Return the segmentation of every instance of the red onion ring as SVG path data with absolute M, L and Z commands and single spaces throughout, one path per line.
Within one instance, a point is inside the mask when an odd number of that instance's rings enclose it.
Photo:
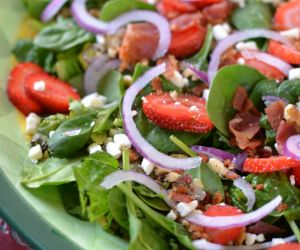
M 208 83 L 206 82 L 208 82 L 208 77 L 206 73 L 206 72 L 196 69 L 195 66 L 194 66 L 191 64 L 187 62 L 183 62 L 183 64 L 193 72 L 196 76 L 198 78 L 204 82 Z
M 103 34 L 107 32 L 108 24 L 108 23 L 101 21 L 98 19 L 89 14 L 86 8 L 86 4 L 87 0 L 74 0 L 71 6 L 71 12 L 73 17 L 79 26 L 84 29 L 90 32 L 99 34 Z
M 150 23 L 156 26 L 158 30 L 160 35 L 158 45 L 156 50 L 153 56 L 154 61 L 155 60 L 165 55 L 168 50 L 171 40 L 171 34 L 170 27 L 169 23 L 166 18 L 156 12 L 144 10 L 134 10 L 123 14 L 118 17 L 111 22 L 108 27 L 108 33 L 111 34 L 115 33 L 118 30 L 125 25 L 131 22 L 145 21 Z
M 274 67 L 283 73 L 287 76 L 289 72 L 293 67 L 289 64 L 282 60 L 277 57 L 271 55 L 267 53 L 257 51 L 249 50 L 242 50 L 241 52 L 242 56 L 246 59 L 256 59 L 258 60 Z
M 151 178 L 148 176 L 144 174 L 133 171 L 128 171 L 121 170 L 113 172 L 111 175 L 106 176 L 100 185 L 101 186 L 106 189 L 109 189 L 125 181 L 133 181 L 143 185 L 147 187 L 154 192 L 158 194 L 162 194 L 164 196 L 164 200 L 170 207 L 174 207 L 176 205 L 169 199 L 168 198 L 168 192 L 157 183 Z
M 250 183 L 248 182 L 244 179 L 240 177 L 241 178 L 238 178 L 233 181 L 233 185 L 240 189 L 243 192 L 247 199 L 247 203 L 246 203 L 248 210 L 251 210 L 253 207 L 256 201 L 256 197 L 253 189 Z
M 246 152 L 242 152 L 238 154 L 233 157 L 232 162 L 235 166 L 235 170 L 236 169 L 240 171 L 242 171 L 244 162 L 246 160 L 247 156 L 248 156 Z
M 281 35 L 277 32 L 272 31 L 263 29 L 250 29 L 252 30 L 241 31 L 235 32 L 219 42 L 212 53 L 210 62 L 208 66 L 208 78 L 210 82 L 211 82 L 217 71 L 220 64 L 220 59 L 224 51 L 225 51 L 236 43 L 240 41 L 253 38 L 262 37 L 278 41 L 286 45 L 291 46 L 292 46 L 289 40 Z
M 97 88 L 100 80 L 110 71 L 119 67 L 120 63 L 120 61 L 116 59 L 114 60 L 106 60 L 109 59 L 105 56 L 101 56 L 101 57 L 96 58 L 89 66 L 85 72 L 84 79 L 84 89 L 86 94 L 97 92 Z
M 43 22 L 47 22 L 51 20 L 60 10 L 63 6 L 68 0 L 52 0 L 46 7 L 43 11 L 41 17 L 41 21 Z
M 272 246 L 273 244 L 273 242 L 271 241 L 259 244 L 255 244 L 250 246 L 227 246 L 214 243 L 212 243 L 204 239 L 200 239 L 202 240 L 195 240 L 192 242 L 194 247 L 197 249 L 202 250 L 253 250 L 266 249 Z M 296 240 L 296 238 L 293 234 L 293 236 L 290 236 L 282 239 L 286 242 L 291 242 Z
M 230 153 L 216 148 L 203 146 L 193 145 L 195 146 L 191 146 L 191 149 L 196 152 L 199 153 L 203 153 L 209 156 L 209 157 L 213 157 L 218 159 L 221 160 L 225 160 L 230 159 L 228 160 L 233 160 L 234 156 L 234 155 Z
M 288 103 L 289 102 L 285 99 L 280 97 L 268 95 L 266 96 L 262 96 L 262 100 L 263 100 L 266 106 L 268 106 L 273 103 L 275 102 L 282 101 L 285 103 L 286 106 Z
M 279 195 L 271 201 L 255 211 L 245 214 L 230 216 L 218 216 L 214 217 L 196 213 L 190 215 L 184 218 L 190 222 L 200 226 L 211 228 L 220 228 L 225 229 L 237 227 L 242 227 L 256 222 L 260 220 L 271 213 L 282 201 L 282 197 Z
M 297 160 L 300 160 L 300 134 L 296 135 L 294 135 L 289 137 L 284 144 L 283 149 L 284 155 L 290 157 L 291 157 Z
M 132 144 L 140 154 L 154 164 L 159 166 L 163 168 L 175 170 L 186 170 L 198 167 L 201 163 L 201 157 L 189 158 L 176 158 L 172 157 L 160 152 L 152 146 L 149 142 L 145 140 L 136 126 L 136 125 L 131 114 L 132 108 L 135 98 L 140 91 L 153 79 L 163 73 L 166 69 L 165 63 L 159 64 L 161 65 L 156 66 L 149 70 L 127 89 L 123 101 L 122 112 L 124 127 L 124 129 L 128 137 Z

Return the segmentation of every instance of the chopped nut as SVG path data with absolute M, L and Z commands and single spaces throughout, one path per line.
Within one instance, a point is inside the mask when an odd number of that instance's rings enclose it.
M 289 104 L 285 107 L 284 112 L 284 116 L 285 120 L 289 123 L 295 123 L 299 130 L 300 128 L 300 110 L 297 106 L 290 104 Z

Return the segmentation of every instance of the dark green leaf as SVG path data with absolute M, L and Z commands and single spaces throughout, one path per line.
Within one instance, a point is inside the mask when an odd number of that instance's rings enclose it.
M 223 68 L 218 72 L 213 81 L 210 90 L 210 92 L 207 104 L 207 111 L 210 118 L 217 129 L 225 135 L 229 137 L 229 132 L 228 125 L 229 121 L 234 117 L 235 111 L 232 106 L 232 100 L 236 91 L 237 87 L 241 86 L 245 87 L 247 91 L 251 91 L 256 84 L 266 78 L 256 70 L 252 68 L 246 66 L 240 65 L 231 65 Z
M 41 14 L 46 6 L 52 1 L 50 0 L 23 0 L 25 6 L 30 14 L 31 15 L 35 18 L 38 19 L 40 19 Z
M 257 28 L 261 28 L 270 29 L 272 24 L 272 19 L 273 15 L 272 13 L 271 6 L 259 0 L 248 0 L 246 6 L 244 7 L 238 8 L 232 13 L 231 20 L 235 27 L 240 30 L 250 29 Z
M 200 174 L 201 180 L 203 184 L 205 191 L 206 191 L 212 195 L 216 193 L 216 192 L 220 192 L 224 198 L 224 191 L 222 182 L 220 177 L 212 170 L 209 167 L 206 163 L 202 163 L 200 169 Z
M 288 103 L 294 103 L 298 102 L 298 99 L 300 95 L 300 80 L 288 80 L 281 83 L 278 88 L 277 93 L 278 96 L 284 98 L 290 102 Z
M 93 35 L 80 28 L 72 19 L 64 19 L 60 18 L 57 22 L 46 27 L 40 31 L 37 35 L 34 40 L 34 44 L 39 47 L 48 49 L 56 51 L 64 51 L 94 39 Z
M 38 133 L 45 135 L 45 136 L 49 136 L 49 134 L 51 131 L 55 131 L 59 125 L 61 125 L 67 118 L 67 116 L 62 114 L 57 114 L 55 115 L 51 115 L 47 117 L 44 118 L 41 122 L 38 128 Z
M 83 73 L 83 71 L 77 58 L 72 58 L 68 59 L 64 59 L 60 60 L 55 63 L 54 68 L 58 76 L 61 80 L 69 82 L 69 80 Z
M 121 83 L 122 75 L 120 72 L 116 71 L 110 71 L 106 76 L 102 78 L 98 86 L 98 92 L 103 95 L 107 97 L 108 102 L 118 101 L 119 102 L 121 100 L 123 91 Z
M 117 103 L 109 108 L 102 110 L 98 112 L 96 121 L 93 129 L 93 133 L 101 133 L 99 134 L 106 132 L 111 128 L 112 128 L 114 119 L 113 114 L 114 113 L 117 111 L 118 107 L 118 103 Z
M 140 1 L 134 0 L 112 0 L 110 1 L 109 1 L 102 7 L 101 12 L 100 19 L 106 21 L 110 21 L 115 18 L 121 14 L 132 10 L 137 9 L 155 10 L 155 6 L 150 4 L 144 3 Z
M 95 116 L 90 114 L 72 118 L 65 121 L 58 127 L 49 140 L 48 146 L 51 153 L 55 156 L 63 158 L 64 157 L 68 157 L 77 153 L 87 142 L 90 137 L 92 132 L 92 128 L 91 123 L 95 120 Z
M 268 120 L 266 115 L 262 115 L 260 121 L 260 127 L 264 129 L 265 131 L 265 135 L 266 139 L 265 140 L 265 145 L 268 145 L 273 146 L 275 143 L 276 133 L 277 132 L 272 129 L 270 124 Z

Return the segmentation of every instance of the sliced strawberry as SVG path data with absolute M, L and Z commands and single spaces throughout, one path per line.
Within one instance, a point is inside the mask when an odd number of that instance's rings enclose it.
M 157 8 L 160 13 L 166 17 L 170 19 L 174 18 L 180 15 L 181 14 L 194 12 L 198 9 L 191 3 L 185 2 L 181 0 L 162 0 L 157 4 Z
M 209 237 L 209 240 L 215 243 L 226 245 L 227 244 L 231 241 L 234 241 L 238 239 L 243 229 L 243 227 L 235 227 L 237 228 L 223 229 L 209 228 L 205 228 L 205 233 L 207 233 Z M 242 214 L 242 211 L 235 207 L 227 205 L 211 205 L 204 213 L 204 215 L 209 216 L 215 217 L 216 216 L 229 216 Z
M 184 131 L 198 133 L 204 133 L 208 132 L 212 130 L 214 126 L 210 120 L 206 111 L 206 104 L 205 100 L 196 96 L 187 94 L 178 94 L 177 97 L 171 97 L 169 93 L 151 93 L 143 98 L 143 110 L 146 116 L 153 122 L 157 125 L 163 128 L 174 130 Z
M 274 156 L 276 157 L 262 158 L 247 158 L 244 163 L 243 167 L 243 171 L 247 172 L 256 173 L 262 173 L 278 171 L 286 169 L 295 168 L 300 168 L 300 161 L 290 158 L 292 157 L 280 156 Z
M 24 84 L 25 78 L 29 75 L 34 73 L 43 72 L 43 69 L 37 65 L 29 62 L 24 62 L 26 63 L 21 63 L 16 66 L 11 72 L 9 76 L 7 88 L 7 95 L 10 100 L 23 114 L 27 115 L 32 112 L 39 114 L 43 113 L 43 108 L 40 104 L 33 100 L 27 95 L 25 91 Z
M 203 8 L 203 7 L 215 4 L 220 2 L 224 0 L 194 0 L 192 1 L 191 2 L 191 3 L 199 8 Z
M 198 13 L 193 14 L 185 14 L 180 16 L 176 18 L 171 21 L 172 33 L 172 38 L 171 43 L 169 49 L 169 53 L 177 57 L 181 58 L 189 56 L 197 52 L 201 47 L 205 37 L 206 29 L 203 25 L 203 16 Z
M 296 243 L 286 243 L 282 244 L 279 244 L 271 247 L 266 250 L 300 250 L 300 244 Z
M 293 172 L 293 174 L 295 177 L 296 185 L 300 187 L 300 168 L 294 168 L 292 174 Z
M 275 27 L 280 30 L 284 30 L 294 28 L 300 27 L 300 20 L 299 16 L 300 10 L 300 1 L 298 0 L 291 0 L 287 2 L 280 5 L 279 6 L 276 10 L 275 16 L 274 17 Z
M 68 84 L 46 73 L 37 73 L 31 75 L 26 78 L 25 83 L 25 89 L 27 94 L 34 100 L 45 107 L 49 111 L 55 113 L 67 113 L 69 109 L 69 99 L 79 100 L 80 98 L 79 94 Z M 34 88 L 35 83 L 41 81 L 45 83 L 45 91 L 36 91 Z
M 291 64 L 299 64 L 300 66 L 300 51 L 296 50 L 295 48 L 291 48 L 284 45 L 276 41 L 270 41 L 268 47 L 268 53 L 269 53 Z

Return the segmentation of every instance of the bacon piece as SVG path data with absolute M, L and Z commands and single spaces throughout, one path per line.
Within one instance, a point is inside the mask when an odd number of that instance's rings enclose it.
M 147 23 L 134 23 L 136 24 L 131 24 L 127 26 L 126 30 L 121 46 L 119 50 L 119 56 L 122 63 L 122 68 L 129 69 L 136 63 L 144 59 L 150 59 L 153 55 L 158 45 L 159 37 L 159 33 L 157 29 L 154 25 Z
M 285 104 L 283 101 L 278 101 L 273 103 L 271 103 L 266 109 L 265 107 L 265 112 L 267 116 L 267 118 L 273 130 L 277 131 L 281 121 L 282 120 L 284 116 L 284 112 Z
M 249 227 L 247 231 L 250 233 L 258 235 L 258 234 L 262 234 L 266 235 L 271 234 L 276 234 L 283 233 L 284 231 L 284 230 L 276 226 L 266 223 L 262 221 L 260 221 L 255 224 Z
M 233 108 L 240 112 L 242 112 L 244 109 L 245 105 L 249 106 L 248 105 L 247 103 L 248 99 L 248 94 L 245 88 L 243 87 L 238 87 L 235 93 L 232 103 Z
M 248 147 L 250 143 L 250 141 L 257 133 L 260 129 L 259 123 L 260 117 L 252 114 L 249 112 L 242 112 L 244 113 L 239 113 L 235 115 L 235 116 L 229 123 L 229 128 L 232 133 L 235 137 L 238 146 L 242 149 L 244 149 Z
M 170 55 L 168 55 L 162 58 L 157 61 L 157 65 L 161 64 L 162 63 L 166 63 L 166 71 L 162 74 L 168 79 L 173 78 L 174 72 L 179 70 L 178 61 L 175 57 L 176 56 Z
M 288 138 L 293 135 L 297 134 L 297 129 L 294 124 L 287 123 L 286 121 L 282 120 L 280 123 L 280 124 L 277 131 L 276 136 L 277 149 L 279 153 L 282 153 L 283 147 L 283 145 Z
M 217 24 L 222 23 L 227 20 L 235 5 L 228 0 L 223 0 L 222 2 L 214 4 L 210 6 L 204 8 L 203 11 L 204 16 L 209 23 L 213 24 Z

